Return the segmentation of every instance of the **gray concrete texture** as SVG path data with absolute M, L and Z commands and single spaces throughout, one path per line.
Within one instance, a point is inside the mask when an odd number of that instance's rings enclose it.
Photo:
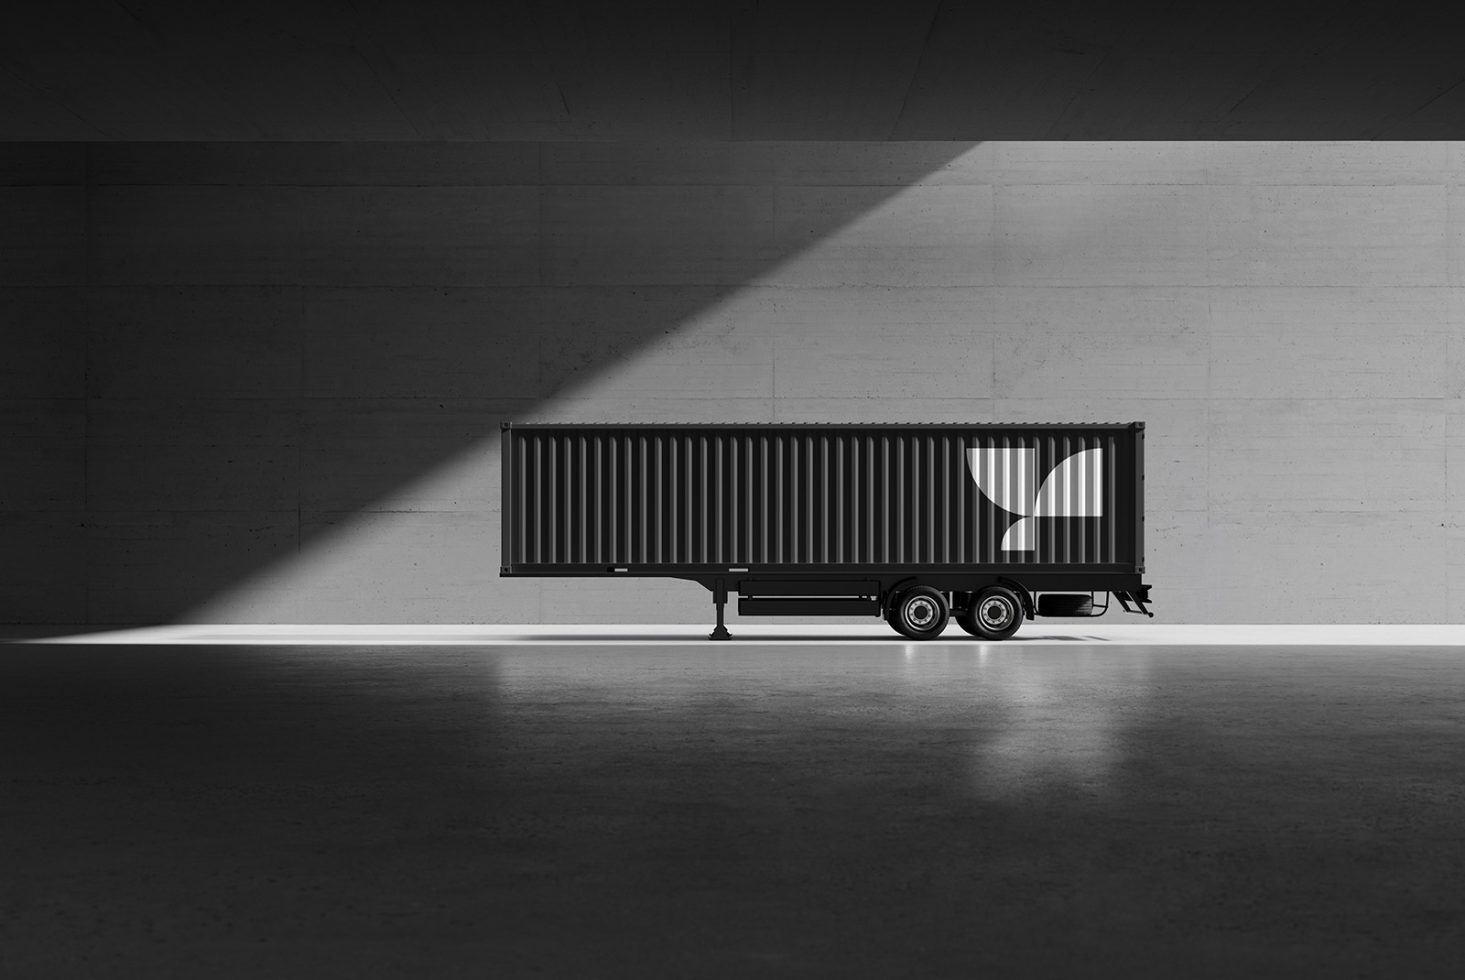
M 686 583 L 499 580 L 497 436 L 500 421 L 1144 420 L 1148 421 L 1148 564 L 1159 615 L 1170 622 L 1459 622 L 1465 603 L 1465 143 L 585 143 L 464 144 L 7 144 L 0 148 L 0 552 L 0 621 L 115 623 L 175 620 L 334 622 L 702 621 L 707 594 Z
M 1442 977 L 1465 975 L 1462 719 L 1459 647 L 1133 646 L 1120 643 L 905 643 L 896 636 L 857 636 L 814 644 L 670 642 L 656 635 L 456 646 L 0 646 L 0 744 L 7 746 L 7 794 L 0 812 L 0 941 L 8 977 L 906 977 Z

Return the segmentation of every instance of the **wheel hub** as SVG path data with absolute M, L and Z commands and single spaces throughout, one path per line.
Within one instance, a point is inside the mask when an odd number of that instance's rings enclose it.
M 934 603 L 929 599 L 922 597 L 914 600 L 906 606 L 906 619 L 913 626 L 919 628 L 928 627 L 936 617 L 936 609 Z
M 998 629 L 1004 627 L 1010 619 L 1011 613 L 1007 603 L 998 598 L 992 598 L 983 603 L 980 609 L 981 618 L 984 624 L 990 628 Z

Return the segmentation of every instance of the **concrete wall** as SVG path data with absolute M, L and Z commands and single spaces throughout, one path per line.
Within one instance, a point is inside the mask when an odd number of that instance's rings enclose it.
M 500 420 L 1147 420 L 1149 424 L 1148 563 L 1160 615 L 1171 622 L 1459 621 L 1465 603 L 1465 146 L 1441 143 L 1061 143 L 493 144 L 6 144 L 0 156 L 0 621 L 119 623 L 177 619 L 267 621 L 703 621 L 707 596 L 690 584 L 499 581 L 496 434 Z

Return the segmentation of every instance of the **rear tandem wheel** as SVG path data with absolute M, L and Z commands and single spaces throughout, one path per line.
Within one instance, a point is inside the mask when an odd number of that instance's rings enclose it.
M 1023 612 L 1021 601 L 1014 591 L 1004 586 L 991 586 L 975 595 L 957 618 L 958 624 L 970 635 L 986 640 L 1004 640 L 1015 634 L 1022 622 Z
M 915 585 L 902 590 L 890 600 L 887 610 L 887 620 L 896 631 L 911 639 L 920 640 L 935 638 L 945 629 L 950 617 L 950 608 L 943 593 L 929 586 Z

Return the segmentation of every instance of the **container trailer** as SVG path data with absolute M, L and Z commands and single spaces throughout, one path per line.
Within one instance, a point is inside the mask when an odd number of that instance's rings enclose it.
M 1105 424 L 504 424 L 502 435 L 502 576 L 648 577 L 693 580 L 711 591 L 717 623 L 709 639 L 727 639 L 724 606 L 736 594 L 740 616 L 864 615 L 882 618 L 908 639 L 939 637 L 953 616 L 964 631 L 983 640 L 1005 640 L 1035 616 L 1092 616 L 1107 611 L 1111 594 L 1125 611 L 1151 615 L 1143 561 L 1144 422 Z

